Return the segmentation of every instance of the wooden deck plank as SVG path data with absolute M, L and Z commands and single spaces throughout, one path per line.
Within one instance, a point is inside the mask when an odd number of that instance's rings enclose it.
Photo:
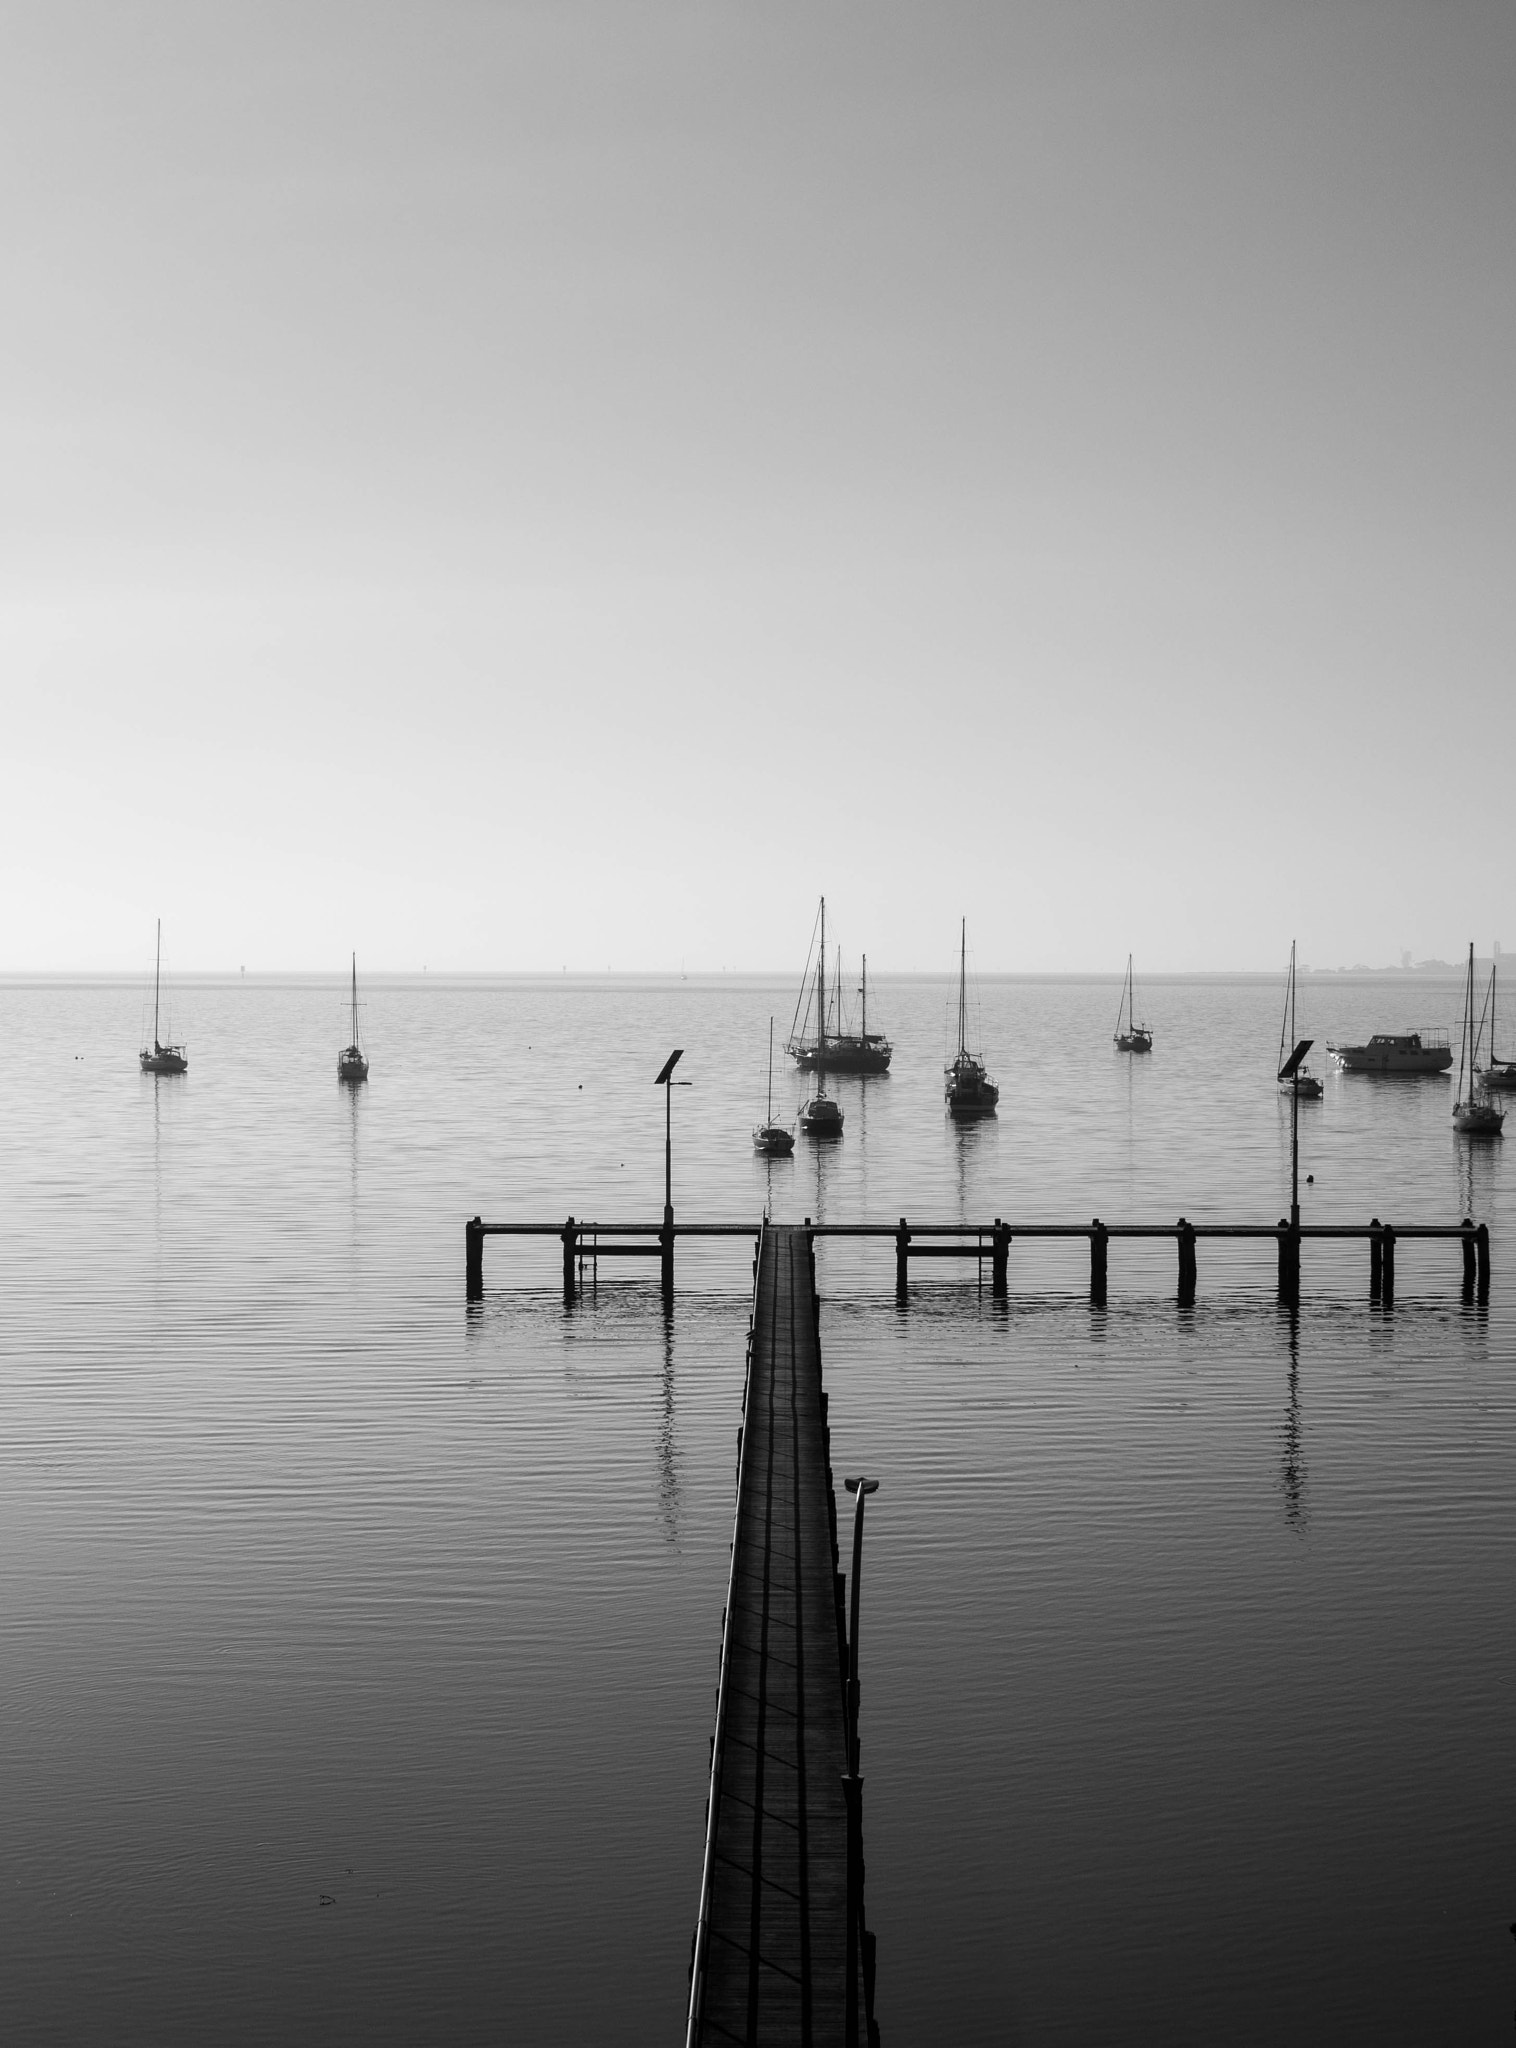
M 843 2036 L 846 1957 L 846 1739 L 836 1597 L 832 1494 L 809 1241 L 804 1231 L 769 1226 L 758 1281 L 731 1613 L 728 1623 L 731 1662 L 715 1833 L 715 1869 L 700 2040 L 709 2043 L 840 2045 Z

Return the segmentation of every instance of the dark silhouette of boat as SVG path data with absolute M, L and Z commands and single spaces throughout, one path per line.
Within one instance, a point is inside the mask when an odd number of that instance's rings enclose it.
M 1474 949 L 1471 941 L 1469 946 L 1464 1017 L 1460 1045 L 1459 1098 L 1454 1104 L 1452 1115 L 1455 1131 L 1466 1136 L 1500 1136 L 1505 1113 L 1480 1094 L 1477 1063 L 1483 1023 L 1476 1025 L 1474 1010 Z
M 787 1049 L 802 1071 L 876 1075 L 888 1072 L 893 1046 L 883 1034 L 867 1030 L 866 955 L 861 990 L 862 1012 L 858 1031 L 850 1030 L 842 1006 L 840 948 L 838 956 L 838 970 L 830 995 L 830 1015 L 825 970 L 826 959 L 825 896 L 820 899 L 819 930 L 814 981 L 808 958 Z M 815 1033 L 811 1035 L 812 995 L 814 999 Z
M 338 1055 L 338 1080 L 350 1082 L 366 1081 L 369 1071 L 369 1063 L 359 1044 L 358 1023 L 358 1006 L 356 994 L 356 953 L 352 957 L 351 1007 L 351 1042 Z
M 945 1096 L 950 1114 L 961 1117 L 995 1114 L 998 1102 L 999 1088 L 990 1077 L 981 1059 L 968 1050 L 966 1040 L 966 918 L 961 925 L 960 960 L 960 983 L 958 1013 L 958 1050 L 953 1060 L 945 1069 Z
M 181 1074 L 187 1071 L 187 1055 L 183 1044 L 160 1042 L 161 956 L 161 918 L 157 922 L 157 939 L 155 957 L 154 1014 L 152 1048 L 140 1050 L 139 1058 L 142 1071 L 157 1074 Z
M 775 1124 L 772 1114 L 772 1083 L 773 1019 L 771 1015 L 769 1037 L 768 1085 L 766 1116 L 763 1124 L 753 1130 L 753 1143 L 756 1151 L 767 1156 L 788 1156 L 793 1152 L 795 1140 L 792 1130 L 786 1125 Z
M 1496 966 L 1492 961 L 1489 989 L 1487 997 L 1490 1027 L 1488 1064 L 1479 1072 L 1486 1089 L 1509 1090 L 1516 1089 L 1516 1061 L 1500 1061 L 1495 1050 Z
M 1115 1048 L 1123 1052 L 1143 1054 L 1152 1050 L 1152 1032 L 1146 1024 L 1137 1024 L 1134 1019 L 1132 956 L 1129 954 L 1128 968 L 1114 1038 Z M 1126 1019 L 1123 1031 L 1123 1015 Z

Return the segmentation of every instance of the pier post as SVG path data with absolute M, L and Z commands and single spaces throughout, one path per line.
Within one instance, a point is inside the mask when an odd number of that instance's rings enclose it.
M 1466 1304 L 1472 1304 L 1475 1295 L 1477 1264 L 1473 1219 L 1467 1216 L 1463 1221 L 1464 1236 L 1461 1241 L 1462 1257 L 1462 1301 Z
M 675 1231 L 670 1215 L 659 1232 L 661 1288 L 664 1306 L 672 1306 L 674 1289 L 674 1243 Z
M 1393 1307 L 1395 1284 L 1395 1233 L 1392 1226 L 1387 1225 L 1383 1227 L 1382 1240 L 1381 1304 L 1385 1307 Z
M 575 1259 L 578 1236 L 574 1217 L 570 1214 L 561 1234 L 563 1254 L 563 1288 L 565 1301 L 572 1304 L 576 1295 Z
M 1488 1225 L 1480 1224 L 1475 1234 L 1475 1243 L 1477 1259 L 1477 1300 L 1480 1305 L 1488 1304 L 1490 1291 L 1491 1268 Z
M 995 1221 L 992 1245 L 992 1294 L 998 1298 L 1006 1298 L 1008 1290 L 1008 1255 L 1011 1235 L 998 1216 Z
M 483 1248 L 484 1236 L 481 1219 L 478 1215 L 466 1222 L 466 1300 L 471 1301 L 481 1300 L 483 1293 Z
M 1288 1218 L 1280 1218 L 1278 1245 L 1278 1291 L 1280 1300 L 1291 1305 L 1298 1304 L 1300 1279 L 1300 1257 L 1301 1241 L 1298 1229 L 1292 1228 Z
M 906 1220 L 903 1215 L 899 1220 L 896 1236 L 896 1286 L 897 1298 L 903 1302 L 908 1295 L 908 1248 L 911 1239 Z
M 1383 1272 L 1383 1248 L 1380 1223 L 1377 1216 L 1370 1219 L 1370 1279 L 1369 1298 L 1371 1304 L 1380 1302 L 1382 1298 Z
M 1093 1306 L 1105 1307 L 1107 1299 L 1108 1245 L 1109 1233 L 1097 1217 L 1092 1222 L 1090 1237 L 1091 1270 L 1090 1275 L 1090 1301 Z
M 1178 1302 L 1180 1306 L 1194 1306 L 1197 1281 L 1197 1269 L 1194 1228 L 1181 1216 L 1177 1231 L 1178 1257 Z

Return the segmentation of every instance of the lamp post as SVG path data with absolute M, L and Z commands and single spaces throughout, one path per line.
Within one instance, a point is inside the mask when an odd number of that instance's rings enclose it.
M 1291 1302 L 1299 1299 L 1300 1221 L 1298 1159 L 1298 1124 L 1300 1067 L 1314 1042 L 1311 1038 L 1299 1041 L 1279 1072 L 1278 1079 L 1291 1082 L 1291 1183 L 1289 1281 L 1288 1295 Z
M 684 1053 L 682 1048 L 673 1051 L 655 1078 L 655 1084 L 665 1087 L 666 1103 L 665 1175 L 665 1198 L 662 1229 L 660 1233 L 662 1290 L 666 1303 L 671 1301 L 673 1289 L 673 1245 L 674 1241 L 671 1170 L 671 1090 L 674 1085 L 689 1086 L 688 1082 L 674 1082 L 672 1072 Z
M 880 1481 L 861 1476 L 845 1478 L 846 1489 L 855 1495 L 848 1660 L 847 1715 L 847 1771 L 843 1779 L 847 1813 L 846 1969 L 844 2042 L 847 2048 L 858 2048 L 858 1949 L 862 1907 L 861 1777 L 859 1773 L 859 1643 L 861 1567 L 865 1500 L 878 1489 Z

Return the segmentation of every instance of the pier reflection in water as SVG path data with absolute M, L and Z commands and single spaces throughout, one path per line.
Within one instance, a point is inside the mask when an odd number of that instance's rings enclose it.
M 779 992 L 771 985 L 373 987 L 374 1075 L 360 1101 L 330 1075 L 328 993 L 295 986 L 197 991 L 193 1072 L 153 1082 L 135 1072 L 135 1006 L 110 989 L 0 991 L 0 1029 L 36 1054 L 0 1073 L 12 1168 L 0 1186 L 0 1534 L 7 1556 L 0 1936 L 17 2039 L 259 2042 L 323 2031 L 371 2042 L 577 2041 L 676 2037 L 689 1955 L 728 1540 L 751 1239 L 682 1248 L 672 1322 L 660 1311 L 655 1263 L 611 1269 L 566 1312 L 556 1243 L 491 1250 L 484 1301 L 461 1303 L 460 1222 L 471 1212 L 658 1214 L 663 1105 L 647 1102 L 647 1049 L 683 1043 L 702 1106 L 676 1138 L 675 1205 L 686 1215 L 1168 1217 L 1284 1213 L 1289 1131 L 1272 1080 L 1274 977 L 1165 989 L 1165 1031 L 1150 1062 L 1110 1059 L 1107 985 L 985 984 L 984 1049 L 1004 1088 L 997 1122 L 956 1132 L 942 1115 L 937 989 L 880 983 L 898 1052 L 887 1082 L 835 1082 L 849 1122 L 841 1144 L 754 1162 L 750 1080 Z M 1109 1308 L 1089 1306 L 1087 1248 L 1016 1242 L 1004 1307 L 961 1261 L 922 1266 L 900 1311 L 888 1245 L 825 1240 L 818 1255 L 835 1465 L 883 1474 L 891 1507 L 870 1530 L 865 1655 L 869 1894 L 885 2039 L 969 2042 L 1484 2038 L 1509 2020 L 1510 1841 L 1516 1834 L 1509 1588 L 1516 1552 L 1512 1259 L 1498 1248 L 1488 1309 L 1458 1303 L 1456 1250 L 1401 1241 L 1393 1312 L 1367 1307 L 1363 1245 L 1310 1247 L 1298 1318 L 1277 1309 L 1273 1245 L 1206 1244 L 1194 1310 L 1174 1309 L 1174 1243 L 1113 1249 Z M 1386 1089 L 1333 1073 L 1311 1115 L 1307 1220 L 1476 1216 L 1505 1244 L 1506 1147 L 1457 1147 L 1444 1084 Z M 1383 989 L 1343 986 L 1322 1033 L 1372 1030 Z

